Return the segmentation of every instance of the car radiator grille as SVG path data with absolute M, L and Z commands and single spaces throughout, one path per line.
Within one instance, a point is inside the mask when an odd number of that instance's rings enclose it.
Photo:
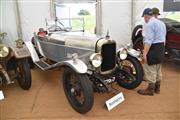
M 111 43 L 109 44 L 104 44 L 102 47 L 101 52 L 102 58 L 101 71 L 104 72 L 110 70 L 114 68 L 116 64 L 115 60 L 116 54 L 116 43 Z

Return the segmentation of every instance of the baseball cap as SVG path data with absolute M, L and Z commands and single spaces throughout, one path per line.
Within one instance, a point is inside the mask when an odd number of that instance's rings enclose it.
M 148 15 L 152 16 L 153 14 L 152 9 L 151 8 L 147 8 L 145 9 L 144 10 L 142 16 L 143 17 L 145 16 L 143 15 Z
M 160 15 L 159 10 L 159 9 L 155 7 L 156 8 L 152 8 L 152 10 L 153 14 L 158 15 Z

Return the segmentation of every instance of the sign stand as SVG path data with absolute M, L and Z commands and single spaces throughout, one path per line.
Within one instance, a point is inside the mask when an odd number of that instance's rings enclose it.
M 4 99 L 4 95 L 2 90 L 0 90 L 0 100 L 3 100 Z
M 110 111 L 111 110 L 115 107 L 121 103 L 125 100 L 124 97 L 123 93 L 121 92 L 119 93 L 105 102 L 108 110 Z

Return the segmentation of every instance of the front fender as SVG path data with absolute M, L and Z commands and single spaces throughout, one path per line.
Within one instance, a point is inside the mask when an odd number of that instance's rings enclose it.
M 141 52 L 136 50 L 132 48 L 128 48 L 127 51 L 129 55 L 134 57 L 138 59 L 140 58 L 141 54 Z
M 86 64 L 81 60 L 80 59 L 76 59 L 74 60 L 68 60 L 63 62 L 62 64 L 64 64 L 64 65 L 69 67 L 76 71 L 78 73 L 82 74 L 86 73 L 88 69 Z

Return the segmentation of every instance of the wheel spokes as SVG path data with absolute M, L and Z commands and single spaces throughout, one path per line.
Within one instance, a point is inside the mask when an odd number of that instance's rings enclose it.
M 81 87 L 80 83 L 77 81 L 77 78 L 74 74 L 70 76 L 69 87 L 69 89 L 71 93 L 74 98 L 79 104 L 83 104 L 84 102 L 84 94 Z
M 130 83 L 136 80 L 136 74 L 137 74 L 134 66 L 130 61 L 126 60 L 125 60 L 120 63 L 122 67 L 121 70 L 123 72 L 122 76 L 120 76 L 121 79 L 125 81 L 124 82 Z

